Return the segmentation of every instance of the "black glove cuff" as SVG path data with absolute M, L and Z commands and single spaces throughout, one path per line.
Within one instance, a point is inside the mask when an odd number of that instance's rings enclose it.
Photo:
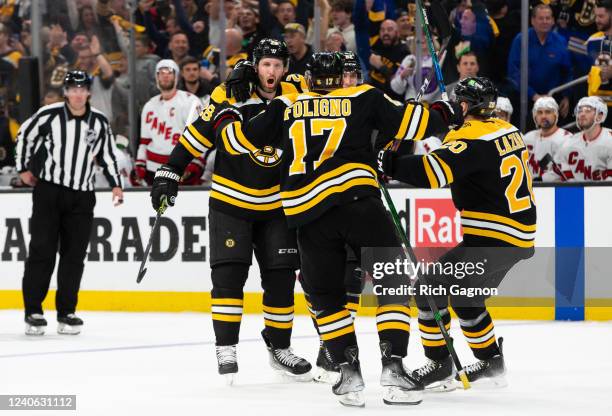
M 162 168 L 157 170 L 154 177 L 156 179 L 160 178 L 164 178 L 172 180 L 176 182 L 179 182 L 181 177 L 176 173 L 170 169 L 166 167 L 162 167 Z

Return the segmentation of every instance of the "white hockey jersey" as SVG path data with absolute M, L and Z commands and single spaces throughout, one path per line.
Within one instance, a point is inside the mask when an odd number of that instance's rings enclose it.
M 552 172 L 546 173 L 544 180 L 569 181 L 593 181 L 612 180 L 612 130 L 603 127 L 601 132 L 597 138 L 591 141 L 586 141 L 581 132 L 570 137 L 559 150 L 554 160 L 562 173 Z
M 177 90 L 175 95 L 169 100 L 162 99 L 161 95 L 156 95 L 145 104 L 141 116 L 141 126 L 140 143 L 137 154 L 137 163 L 146 162 L 146 170 L 154 172 L 163 164 L 167 163 L 169 155 L 178 141 L 186 125 L 195 120 L 203 108 L 200 99 L 194 95 L 185 91 Z
M 529 152 L 529 157 L 528 166 L 534 180 L 543 179 L 545 173 L 553 169 L 552 163 L 546 164 L 547 159 L 554 160 L 559 150 L 565 142 L 569 140 L 572 134 L 568 131 L 559 127 L 553 134 L 546 137 L 542 136 L 540 129 L 533 130 L 524 135 L 524 141 Z

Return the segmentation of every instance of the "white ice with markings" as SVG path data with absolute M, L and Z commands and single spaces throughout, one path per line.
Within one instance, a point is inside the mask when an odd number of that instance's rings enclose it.
M 356 322 L 363 373 L 366 383 L 366 410 L 346 408 L 338 404 L 329 386 L 315 383 L 288 383 L 274 373 L 268 365 L 265 347 L 260 337 L 263 321 L 260 315 L 245 315 L 242 322 L 241 341 L 238 347 L 239 373 L 235 386 L 227 387 L 223 378 L 217 375 L 211 319 L 209 314 L 181 313 L 131 313 L 83 312 L 79 314 L 86 322 L 79 336 L 61 336 L 56 333 L 55 311 L 45 314 L 49 324 L 46 335 L 39 337 L 24 336 L 21 311 L 0 311 L 0 394 L 77 394 L 77 411 L 22 412 L 17 414 L 71 415 L 144 415 L 148 416 L 221 415 L 268 415 L 309 416 L 362 414 L 373 415 L 405 414 L 438 416 L 449 415 L 566 415 L 579 416 L 612 414 L 612 323 L 586 322 L 496 321 L 496 334 L 505 338 L 505 352 L 509 386 L 501 390 L 475 390 L 426 394 L 422 404 L 408 407 L 383 405 L 382 389 L 378 384 L 380 373 L 378 344 L 374 318 L 358 317 Z M 296 353 L 314 362 L 319 343 L 309 318 L 299 315 L 295 320 L 293 346 Z M 412 338 L 406 365 L 412 369 L 423 363 L 424 359 L 415 318 L 413 321 Z M 474 359 L 454 321 L 452 335 L 463 362 L 470 363 Z

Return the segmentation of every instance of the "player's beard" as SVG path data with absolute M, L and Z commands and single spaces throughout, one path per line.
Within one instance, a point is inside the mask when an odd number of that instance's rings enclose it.
M 544 119 L 539 123 L 539 127 L 544 130 L 548 130 L 552 128 L 554 125 L 555 124 L 548 119 Z
M 168 92 L 174 89 L 174 80 L 173 80 L 165 82 L 159 81 L 158 82 L 158 83 L 160 91 L 164 92 Z
M 580 130 L 584 132 L 590 130 L 596 124 L 595 122 L 595 118 L 593 118 L 593 121 L 589 123 L 587 124 L 589 125 L 584 125 L 579 121 L 577 121 L 577 124 Z

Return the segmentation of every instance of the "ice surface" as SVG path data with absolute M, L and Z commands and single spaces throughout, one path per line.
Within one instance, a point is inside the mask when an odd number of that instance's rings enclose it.
M 259 334 L 264 320 L 260 315 L 244 315 L 238 354 L 240 372 L 235 386 L 227 387 L 222 377 L 217 375 L 212 326 L 210 314 L 174 313 L 131 313 L 83 312 L 79 314 L 85 321 L 83 332 L 77 336 L 57 336 L 54 310 L 47 312 L 47 334 L 42 337 L 24 336 L 22 311 L 0 311 L 0 394 L 77 394 L 77 411 L 22 412 L 18 414 L 70 415 L 121 415 L 172 416 L 195 415 L 268 415 L 309 416 L 363 414 L 364 410 L 347 408 L 338 404 L 329 386 L 312 383 L 287 383 L 272 372 L 267 361 L 267 353 Z M 375 323 L 372 318 L 358 317 L 356 324 L 361 352 L 362 369 L 366 384 L 366 411 L 368 415 L 406 414 L 439 416 L 484 415 L 566 415 L 579 416 L 612 414 L 612 323 L 586 322 L 496 321 L 496 335 L 505 337 L 505 350 L 509 387 L 502 390 L 476 390 L 426 394 L 422 405 L 407 407 L 387 406 L 382 403 L 382 389 L 378 384 L 380 365 Z M 309 318 L 299 315 L 294 322 L 293 350 L 315 363 L 318 341 Z M 424 361 L 415 319 L 406 365 L 413 369 Z M 452 336 L 464 365 L 474 360 L 461 334 L 457 323 L 453 322 Z

